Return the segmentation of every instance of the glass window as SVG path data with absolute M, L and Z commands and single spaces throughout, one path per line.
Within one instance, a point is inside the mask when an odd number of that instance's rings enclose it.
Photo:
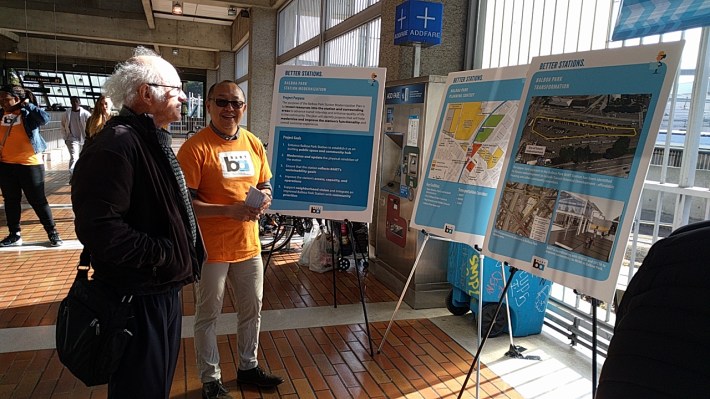
M 103 85 L 106 79 L 106 76 L 101 76 L 91 75 L 90 80 L 91 78 L 91 85 L 96 88 L 100 88 L 104 86 Z
M 326 28 L 331 28 L 335 26 L 370 6 L 380 1 L 378 0 L 329 0 L 327 3 L 327 11 Z
M 248 75 L 249 71 L 249 45 L 247 44 L 237 51 L 236 55 L 236 60 L 235 65 L 236 69 L 235 74 L 236 79 L 238 79 Z
M 320 6 L 321 0 L 294 0 L 279 12 L 278 21 L 278 56 L 290 50 L 316 36 L 320 33 L 320 17 L 321 11 Z
M 279 12 L 278 17 L 278 55 L 282 54 L 296 47 L 297 43 L 297 2 L 292 2 Z
M 321 0 L 299 0 L 299 38 L 298 45 L 316 36 L 320 33 L 321 13 Z
M 290 51 L 299 55 L 293 56 L 289 54 L 290 58 L 280 57 L 278 63 L 290 65 L 341 65 L 376 66 L 379 62 L 379 48 L 381 20 L 376 13 L 380 10 L 370 7 L 380 2 L 377 0 L 327 0 L 323 2 L 325 10 L 320 9 L 321 0 L 293 0 L 279 11 L 278 53 L 279 57 Z M 323 46 L 323 53 L 314 40 L 306 42 L 320 34 L 321 41 L 329 40 Z M 326 19 L 326 32 L 320 32 L 321 17 Z M 328 31 L 338 24 L 337 33 Z M 321 61 L 321 55 L 326 58 Z
M 76 84 L 79 85 L 83 85 L 87 87 L 91 87 L 91 83 L 89 78 L 88 75 L 76 75 Z
M 354 30 L 340 36 L 330 41 L 325 44 L 325 57 L 324 64 L 328 66 L 349 66 L 376 67 L 379 62 L 380 25 L 381 20 L 379 18 Z
M 534 56 L 557 54 L 606 48 L 612 25 L 609 16 L 613 9 L 618 9 L 618 0 L 574 0 L 568 1 L 537 0 L 527 1 L 488 0 L 484 2 L 485 16 L 482 20 L 484 24 L 484 35 L 480 39 L 482 47 L 481 57 L 476 60 L 478 67 L 487 68 L 527 64 Z
M 53 86 L 55 85 L 51 86 L 48 86 L 50 95 L 62 96 L 66 95 L 66 94 L 63 89 L 59 86 Z
M 76 83 L 76 75 L 68 73 L 64 75 L 65 77 L 65 81 L 64 83 L 71 85 L 75 85 Z
M 315 66 L 319 65 L 319 56 L 320 52 L 319 48 L 315 48 L 294 58 L 284 63 L 284 64 L 288 65 L 311 66 Z

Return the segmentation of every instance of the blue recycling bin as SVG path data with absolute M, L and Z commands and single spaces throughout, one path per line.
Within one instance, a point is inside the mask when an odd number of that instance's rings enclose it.
M 503 277 L 505 271 L 505 282 L 511 277 L 509 267 L 501 268 L 501 262 L 489 257 L 484 257 L 483 280 L 479 279 L 480 254 L 470 246 L 462 243 L 450 243 L 447 279 L 452 285 L 453 289 L 447 301 L 447 307 L 454 314 L 464 314 L 470 309 L 482 323 L 482 329 L 484 333 L 492 321 L 492 317 L 505 285 Z M 510 302 L 511 323 L 514 337 L 519 337 L 541 333 L 552 282 L 518 269 L 509 288 L 507 298 Z M 495 321 L 495 325 L 491 332 L 492 337 L 508 331 L 506 309 L 502 307 Z M 481 288 L 483 292 L 483 316 L 478 318 L 478 299 Z

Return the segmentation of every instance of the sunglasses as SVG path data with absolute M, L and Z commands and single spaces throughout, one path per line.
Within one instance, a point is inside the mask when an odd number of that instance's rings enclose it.
M 245 104 L 243 101 L 237 100 L 232 100 L 232 101 L 224 99 L 220 99 L 216 98 L 218 99 L 210 99 L 219 107 L 226 107 L 229 103 L 233 108 L 238 109 L 242 108 Z

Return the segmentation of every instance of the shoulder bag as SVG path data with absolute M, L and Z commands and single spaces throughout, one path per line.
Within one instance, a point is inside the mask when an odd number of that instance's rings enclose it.
M 56 327 L 56 346 L 60 361 L 79 379 L 87 386 L 99 385 L 108 383 L 111 374 L 117 370 L 124 352 L 132 336 L 131 327 L 133 315 L 131 303 L 132 295 L 120 296 L 104 283 L 87 278 L 90 266 L 78 265 L 75 280 L 66 298 L 60 303 Z

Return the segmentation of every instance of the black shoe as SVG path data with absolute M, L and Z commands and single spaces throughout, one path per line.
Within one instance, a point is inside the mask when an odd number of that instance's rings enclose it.
M 61 246 L 63 243 L 57 231 L 55 230 L 52 231 L 48 233 L 48 237 L 50 242 L 50 245 L 53 247 Z
M 238 370 L 237 381 L 241 384 L 252 384 L 261 387 L 268 387 L 266 388 L 274 387 L 284 382 L 283 378 L 266 372 L 260 367 L 258 366 L 249 370 Z
M 233 399 L 232 396 L 228 395 L 228 391 L 222 384 L 220 380 L 217 380 L 205 383 L 204 383 L 202 387 L 202 399 Z
M 14 232 L 16 233 L 11 233 L 5 238 L 1 241 L 0 242 L 0 247 L 21 246 L 22 244 L 22 238 L 19 232 Z

